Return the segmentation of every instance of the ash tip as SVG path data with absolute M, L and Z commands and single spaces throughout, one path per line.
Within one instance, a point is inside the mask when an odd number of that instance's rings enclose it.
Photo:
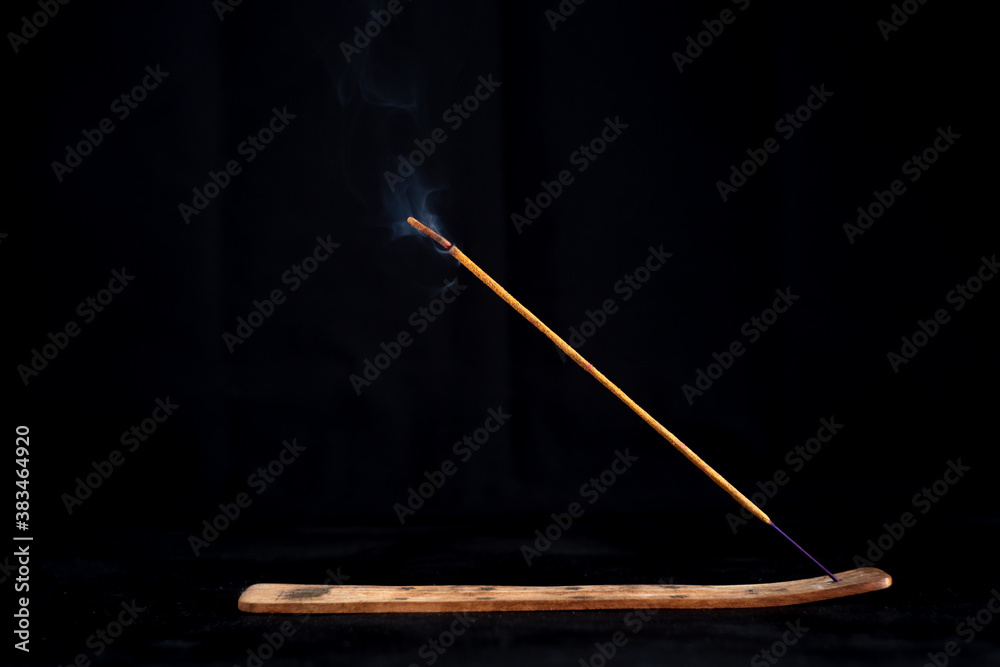
M 452 243 L 432 229 L 428 227 L 410 215 L 406 221 L 413 227 L 442 246 L 446 250 L 452 247 Z

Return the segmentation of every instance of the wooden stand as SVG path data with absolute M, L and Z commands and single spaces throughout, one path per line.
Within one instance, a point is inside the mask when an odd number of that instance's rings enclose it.
M 838 573 L 839 583 L 824 577 L 755 585 L 598 585 L 576 586 L 498 586 L 458 585 L 402 586 L 255 584 L 242 593 L 238 604 L 239 610 L 255 613 L 409 613 L 632 609 L 646 608 L 705 609 L 769 607 L 791 605 L 849 596 L 888 588 L 893 582 L 888 574 L 877 568 L 861 568 Z

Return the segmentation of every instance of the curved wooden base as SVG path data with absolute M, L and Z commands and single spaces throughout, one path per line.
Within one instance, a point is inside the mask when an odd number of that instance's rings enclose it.
M 699 609 L 744 608 L 783 606 L 843 597 L 888 588 L 893 581 L 888 574 L 877 568 L 861 568 L 838 573 L 839 583 L 825 576 L 799 580 L 755 585 L 672 585 L 501 586 L 456 585 L 436 586 L 402 586 L 254 584 L 239 597 L 238 609 L 254 613 L 388 613 L 465 612 L 625 609 L 654 608 Z

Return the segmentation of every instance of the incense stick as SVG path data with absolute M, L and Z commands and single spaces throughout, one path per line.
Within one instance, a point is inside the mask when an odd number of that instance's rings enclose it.
M 413 227 L 439 244 L 493 291 L 557 345 L 560 349 L 622 401 L 690 461 L 752 514 L 767 525 L 771 526 L 808 557 L 835 581 L 839 581 L 837 577 L 776 526 L 768 516 L 671 432 L 663 426 L 546 325 L 455 246 L 437 232 L 410 216 L 407 221 Z

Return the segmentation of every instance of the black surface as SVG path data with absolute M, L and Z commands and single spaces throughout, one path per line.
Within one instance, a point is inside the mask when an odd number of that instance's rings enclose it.
M 645 519 L 575 527 L 528 568 L 518 553 L 525 540 L 522 527 L 433 526 L 418 529 L 342 528 L 232 536 L 193 561 L 180 533 L 112 533 L 44 557 L 50 568 L 38 606 L 48 613 L 62 606 L 58 630 L 43 616 L 37 664 L 68 664 L 79 651 L 90 655 L 85 642 L 124 601 L 146 609 L 108 652 L 108 664 L 247 664 L 247 649 L 255 650 L 287 620 L 294 631 L 266 665 L 580 664 L 621 630 L 628 641 L 617 649 L 614 665 L 708 665 L 769 664 L 761 653 L 779 642 L 791 626 L 802 634 L 781 655 L 782 665 L 919 665 L 954 640 L 962 650 L 952 664 L 993 665 L 1000 655 L 995 626 L 973 636 L 955 627 L 999 596 L 997 578 L 982 578 L 994 563 L 995 522 L 971 521 L 944 522 L 928 516 L 875 563 L 895 577 L 891 589 L 843 599 L 781 608 L 742 610 L 661 610 L 646 620 L 629 611 L 470 614 L 469 629 L 433 661 L 429 641 L 448 631 L 456 614 L 290 615 L 242 614 L 234 610 L 238 593 L 249 584 L 263 581 L 314 584 L 328 582 L 384 584 L 584 584 L 612 582 L 749 584 L 815 576 L 815 571 L 767 527 L 754 528 L 734 542 L 727 533 L 704 531 L 706 521 Z M 786 526 L 808 545 L 837 536 L 828 552 L 860 544 L 860 531 L 840 524 Z M 817 550 L 837 570 L 854 567 L 850 560 Z M 950 547 L 942 552 L 938 541 L 946 536 Z
M 517 314 L 403 221 L 411 213 L 431 222 L 564 338 L 598 320 L 579 351 L 833 569 L 847 569 L 880 538 L 891 547 L 880 561 L 898 580 L 893 591 L 799 610 L 660 615 L 614 659 L 615 664 L 744 664 L 779 638 L 786 620 L 807 618 L 811 632 L 781 660 L 787 664 L 923 664 L 995 590 L 997 309 L 992 24 L 978 9 L 938 3 L 583 3 L 553 30 L 545 14 L 559 3 L 404 2 L 401 11 L 348 63 L 342 48 L 385 2 L 243 2 L 220 17 L 212 2 L 66 3 L 24 43 L 7 42 L 6 213 L 0 223 L 4 380 L 1 420 L 16 481 L 15 426 L 30 428 L 30 515 L 31 559 L 32 664 L 66 663 L 133 598 L 148 609 L 96 663 L 247 664 L 246 648 L 282 619 L 239 615 L 234 604 L 241 588 L 258 581 L 322 582 L 328 567 L 369 583 L 630 581 L 745 582 L 809 577 L 812 566 L 765 526 L 734 523 L 735 504 Z M 623 614 L 498 615 L 482 621 L 437 664 L 579 663 L 623 623 Z M 427 664 L 417 651 L 447 618 L 308 619 L 269 664 Z M 528 568 L 518 548 L 577 501 L 586 512 L 543 558 Z M 447 135 L 404 186 L 389 190 L 384 174 L 439 127 Z M 717 183 L 772 138 L 780 145 L 737 192 L 721 197 Z M 232 159 L 242 169 L 197 216 L 178 210 Z M 727 7 L 734 20 L 681 72 L 674 57 Z M 69 174 L 52 168 L 107 116 L 116 127 Z M 861 236 L 844 229 L 896 180 L 907 188 Z M 512 219 L 564 170 L 574 178 L 529 226 Z M 993 622 L 953 659 L 954 664 L 986 664 L 997 657 Z M 241 344 L 227 337 L 278 288 L 284 298 Z M 621 133 L 583 172 L 573 152 L 611 126 Z M 484 81 L 495 88 L 459 126 L 443 115 Z M 238 147 L 277 115 L 289 123 L 252 159 Z M 152 75 L 161 80 L 124 119 L 113 100 Z M 603 493 L 589 482 L 624 452 L 638 459 Z M 18 1 L 3 10 L 5 31 L 23 31 L 40 4 Z M 906 163 L 937 140 L 950 145 L 916 181 Z M 491 409 L 511 416 L 475 451 L 459 443 L 485 426 Z M 285 274 L 323 245 L 340 244 L 300 283 Z M 177 406 L 138 446 L 127 432 L 156 413 L 158 402 Z M 656 253 L 671 254 L 637 291 L 621 282 Z M 751 330 L 781 292 L 797 298 L 759 337 Z M 117 272 L 135 277 L 98 312 L 87 308 Z M 409 516 L 398 511 L 429 477 L 445 481 Z M 812 97 L 814 107 L 794 134 L 776 122 Z M 207 523 L 242 499 L 240 516 L 213 538 Z M 934 332 L 905 364 L 891 357 L 922 329 Z M 0 574 L 8 608 L 17 605 L 16 576 Z M 684 392 L 706 370 L 717 376 L 703 394 Z M 709 366 L 737 340 L 745 351 L 719 368 Z M 356 380 L 375 359 L 385 367 L 369 385 Z M 419 311 L 457 294 L 432 322 Z M 881 536 L 909 512 L 904 537 Z M 881 30 L 895 12 L 899 30 Z

